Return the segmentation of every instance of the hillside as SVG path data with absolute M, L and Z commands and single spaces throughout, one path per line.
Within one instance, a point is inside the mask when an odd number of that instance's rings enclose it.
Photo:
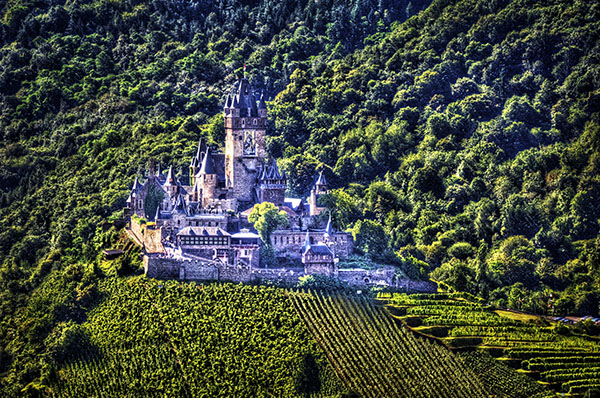
M 600 197 L 600 63 L 600 10 L 597 3 L 561 1 L 435 1 L 427 10 L 399 26 L 374 45 L 327 64 L 323 71 L 296 69 L 287 88 L 277 96 L 270 110 L 275 116 L 271 152 L 283 158 L 282 163 L 296 192 L 305 194 L 313 169 L 323 169 L 329 182 L 337 185 L 329 203 L 336 208 L 335 220 L 340 228 L 353 228 L 359 247 L 375 256 L 384 256 L 384 235 L 389 241 L 389 250 L 398 254 L 408 275 L 430 275 L 456 289 L 482 295 L 498 305 L 538 312 L 554 306 L 556 313 L 598 314 L 600 294 L 599 241 Z
M 141 176 L 150 158 L 163 166 L 172 164 L 181 176 L 200 136 L 216 146 L 223 141 L 223 119 L 219 113 L 224 94 L 246 63 L 248 78 L 270 97 L 268 149 L 289 176 L 289 192 L 304 196 L 317 170 L 322 170 L 335 189 L 324 204 L 334 207 L 334 226 L 354 232 L 358 249 L 376 262 L 393 263 L 413 278 L 434 278 L 447 288 L 476 293 L 496 305 L 540 313 L 595 315 L 600 312 L 600 162 L 600 6 L 595 2 L 502 0 L 487 2 L 471 0 L 436 0 L 422 13 L 429 1 L 223 1 L 219 2 L 51 1 L 10 0 L 0 6 L 0 389 L 11 397 L 27 386 L 30 393 L 56 362 L 50 347 L 66 328 L 85 323 L 104 297 L 98 293 L 107 275 L 125 275 L 140 269 L 137 249 L 129 247 L 125 256 L 111 264 L 102 260 L 101 249 L 125 244 L 117 224 L 134 175 Z M 164 374 L 179 374 L 175 366 Z

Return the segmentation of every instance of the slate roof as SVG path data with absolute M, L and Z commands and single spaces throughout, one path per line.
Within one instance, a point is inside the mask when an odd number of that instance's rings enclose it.
M 285 178 L 280 172 L 276 162 L 273 158 L 268 166 L 267 164 L 263 169 L 261 174 L 259 178 L 259 180 L 263 181 L 264 180 L 281 180 Z
M 329 237 L 331 237 L 332 236 L 334 232 L 333 231 L 331 219 L 331 214 L 330 212 L 328 222 L 325 229 L 325 234 Z
M 333 256 L 333 254 L 329 248 L 329 247 L 324 244 L 320 243 L 316 243 L 318 244 L 314 244 L 310 245 L 306 250 L 305 248 L 305 253 L 309 251 L 309 250 L 315 254 L 322 255 L 326 255 Z
M 289 207 L 295 211 L 301 210 L 303 202 L 302 199 L 298 198 L 284 198 L 284 205 L 285 205 Z
M 175 202 L 174 207 L 174 211 L 187 214 L 185 201 L 182 194 L 178 194 L 176 199 Z
M 209 148 L 207 148 L 202 162 L 202 165 L 199 171 L 198 175 L 204 174 L 208 174 L 213 175 L 217 174 L 215 170 L 213 159 Z
M 223 229 L 219 227 L 191 227 L 187 226 L 177 233 L 177 236 L 232 236 L 228 232 Z
M 317 180 L 315 184 L 316 185 L 327 185 L 326 179 L 322 171 L 321 171 Z
M 267 109 L 266 103 L 265 101 L 264 90 L 261 94 L 259 101 L 258 108 L 261 109 Z
M 258 239 L 260 238 L 258 234 L 250 232 L 239 232 L 232 235 L 231 236 L 232 238 L 245 239 Z
M 240 109 L 240 117 L 258 117 L 258 111 L 257 102 L 253 92 L 252 87 L 247 79 L 244 78 L 240 80 L 239 84 L 232 95 L 232 101 L 229 96 L 225 99 L 224 109 L 233 108 Z M 266 104 L 264 104 L 264 105 L 266 109 Z
M 176 180 L 173 173 L 172 166 L 170 166 L 166 178 L 164 185 L 165 186 L 169 186 L 176 185 Z

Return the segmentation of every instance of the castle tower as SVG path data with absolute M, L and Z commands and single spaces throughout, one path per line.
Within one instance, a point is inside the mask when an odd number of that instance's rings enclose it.
M 309 207 L 310 216 L 319 215 L 322 209 L 317 207 L 317 200 L 319 195 L 325 194 L 328 192 L 327 187 L 327 183 L 325 177 L 321 171 L 319 176 L 313 187 L 310 192 Z
M 243 202 L 254 202 L 254 186 L 259 172 L 263 169 L 265 154 L 265 142 L 267 111 L 263 96 L 258 105 L 252 89 L 247 79 L 241 79 L 234 92 L 226 98 L 224 109 L 224 122 L 226 135 L 225 150 L 225 178 L 229 188 L 233 191 L 232 196 Z
M 204 157 L 199 171 L 195 177 L 195 185 L 197 192 L 198 201 L 202 201 L 202 207 L 206 207 L 211 199 L 215 198 L 217 183 L 217 177 L 211 153 L 208 147 L 204 153 Z
M 270 163 L 264 167 L 258 179 L 257 190 L 257 199 L 259 203 L 264 202 L 269 202 L 273 203 L 277 206 L 283 205 L 285 200 L 286 180 L 285 175 L 282 175 L 279 171 L 276 161 L 273 159 Z

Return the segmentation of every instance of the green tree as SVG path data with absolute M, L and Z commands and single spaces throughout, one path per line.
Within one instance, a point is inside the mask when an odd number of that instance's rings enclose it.
M 270 237 L 272 232 L 281 226 L 285 226 L 289 223 L 287 215 L 284 211 L 280 211 L 273 203 L 267 202 L 255 204 L 248 217 L 248 221 L 253 224 L 260 236 L 263 243 L 267 246 L 271 245 Z

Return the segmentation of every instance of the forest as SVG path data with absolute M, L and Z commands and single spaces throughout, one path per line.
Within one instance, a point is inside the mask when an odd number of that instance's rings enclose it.
M 7 0 L 0 7 L 0 392 L 34 394 L 37 382 L 54 360 L 50 344 L 70 323 L 81 324 L 104 297 L 97 285 L 108 275 L 126 275 L 139 268 L 139 252 L 132 248 L 110 268 L 103 265 L 101 250 L 123 242 L 119 222 L 133 177 L 142 176 L 149 159 L 182 175 L 200 137 L 204 137 L 217 149 L 223 142 L 223 120 L 220 111 L 225 94 L 243 73 L 269 98 L 268 150 L 289 177 L 289 194 L 305 196 L 317 171 L 323 171 L 333 189 L 323 204 L 332 207 L 335 228 L 353 232 L 358 250 L 375 261 L 395 264 L 413 278 L 432 278 L 449 289 L 478 295 L 494 305 L 539 313 L 598 315 L 600 298 L 600 4 L 582 1 L 470 0 L 400 1 L 383 0 L 253 1 Z

